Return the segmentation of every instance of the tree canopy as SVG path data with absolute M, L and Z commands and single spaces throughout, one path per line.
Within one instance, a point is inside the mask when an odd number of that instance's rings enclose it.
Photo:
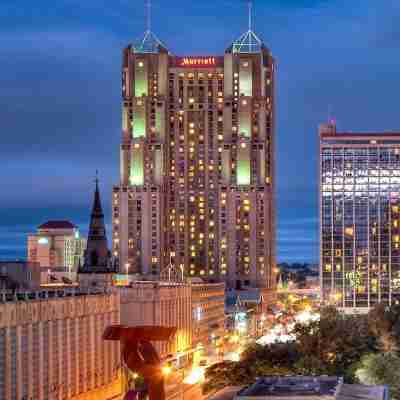
M 252 344 L 247 347 L 242 354 L 240 362 L 225 362 L 214 365 L 206 370 L 204 392 L 228 386 L 246 385 L 253 383 L 257 377 L 269 375 L 319 375 L 342 376 L 348 383 L 362 381 L 360 377 L 375 377 L 381 377 L 374 380 L 378 383 L 391 383 L 395 380 L 386 367 L 390 365 L 389 358 L 384 354 L 391 354 L 393 366 L 398 365 L 400 370 L 400 361 L 397 353 L 400 347 L 400 306 L 385 307 L 380 305 L 370 311 L 369 315 L 358 315 L 350 316 L 339 312 L 333 307 L 327 307 L 320 310 L 320 319 L 303 324 L 297 323 L 291 332 L 295 339 L 288 343 L 275 343 L 266 345 Z M 373 364 L 372 360 L 380 361 L 375 364 L 376 370 L 372 368 Z M 400 372 L 397 380 L 400 388 Z

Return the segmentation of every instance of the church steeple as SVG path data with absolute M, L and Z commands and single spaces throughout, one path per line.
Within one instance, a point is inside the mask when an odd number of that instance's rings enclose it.
M 98 174 L 96 170 L 95 189 L 95 193 L 93 206 L 92 211 L 92 220 L 94 215 L 95 215 L 102 218 L 104 217 L 102 210 L 101 202 L 100 197 L 99 189 L 98 184 L 99 183 Z
M 101 203 L 99 188 L 99 181 L 96 171 L 95 187 L 94 200 L 91 215 L 90 224 L 87 242 L 87 248 L 85 252 L 84 263 L 83 268 L 81 268 L 81 272 L 96 273 L 112 272 L 111 263 L 111 255 L 108 249 L 105 225 L 104 222 L 104 216 Z

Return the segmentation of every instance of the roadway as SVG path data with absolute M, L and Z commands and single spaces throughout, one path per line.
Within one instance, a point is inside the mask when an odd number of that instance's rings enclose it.
M 183 398 L 181 389 L 174 393 L 170 393 L 167 397 L 167 400 L 233 400 L 235 395 L 241 387 L 229 387 L 225 388 L 218 392 L 214 394 L 208 395 L 203 395 L 201 391 L 201 384 L 194 385 L 185 385 L 183 396 Z

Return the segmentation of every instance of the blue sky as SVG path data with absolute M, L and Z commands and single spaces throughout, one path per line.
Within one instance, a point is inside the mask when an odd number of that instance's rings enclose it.
M 120 74 L 121 50 L 128 43 L 140 37 L 144 29 L 144 8 L 142 0 L 42 0 L 35 2 L 24 0 L 2 0 L 0 8 L 0 259 L 25 257 L 26 235 L 46 219 L 55 218 L 70 219 L 86 230 L 92 198 L 93 175 L 96 168 L 100 170 L 103 203 L 109 221 L 111 187 L 118 179 L 120 128 Z M 318 261 L 317 126 L 331 116 L 336 118 L 339 130 L 395 130 L 400 128 L 398 105 L 400 58 L 400 3 L 395 0 L 255 0 L 255 30 L 275 55 L 277 62 L 277 150 L 278 259 L 282 261 Z M 175 1 L 153 0 L 153 30 L 174 54 L 219 54 L 247 28 L 246 2 L 229 0 Z

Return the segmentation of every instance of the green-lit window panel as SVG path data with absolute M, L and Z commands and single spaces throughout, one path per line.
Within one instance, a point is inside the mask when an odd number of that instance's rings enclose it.
M 143 153 L 143 149 L 140 147 L 132 150 L 131 156 L 130 175 L 130 181 L 131 185 L 138 186 L 143 185 L 144 183 Z
M 133 138 L 140 138 L 145 136 L 146 134 L 146 118 L 145 107 L 142 105 L 136 105 L 134 108 L 133 112 L 132 133 Z
M 250 185 L 251 183 L 251 171 L 250 160 L 251 159 L 242 157 L 238 160 L 237 167 L 237 185 Z
M 147 68 L 147 64 L 144 60 L 140 60 L 140 59 L 135 61 L 135 97 L 149 96 L 148 95 L 148 83 Z
M 162 127 L 162 115 L 161 108 L 157 108 L 155 118 L 155 128 L 157 133 L 161 133 Z
M 251 60 L 241 60 L 239 70 L 239 92 L 241 96 L 245 96 L 250 97 L 252 96 L 252 88 L 253 84 L 252 79 L 252 64 Z
M 250 138 L 251 136 L 251 125 L 250 110 L 248 109 L 244 109 L 246 110 L 240 111 L 239 118 L 239 133 L 244 136 Z

